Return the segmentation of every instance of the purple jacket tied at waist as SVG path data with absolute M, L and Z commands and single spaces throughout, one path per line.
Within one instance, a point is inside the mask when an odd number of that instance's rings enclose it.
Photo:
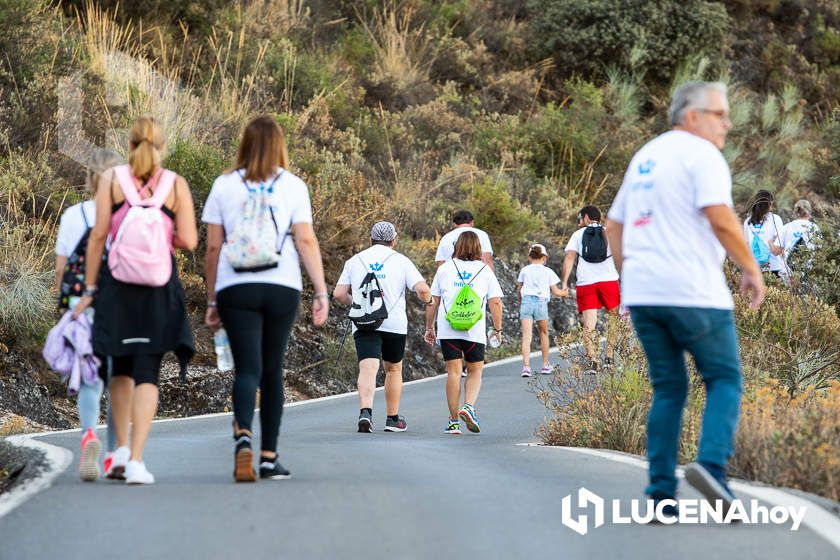
M 57 325 L 49 331 L 42 354 L 50 368 L 60 374 L 62 382 L 69 378 L 68 387 L 68 394 L 73 395 L 77 393 L 81 383 L 92 384 L 97 383 L 100 360 L 93 354 L 92 339 L 92 323 L 90 318 L 84 313 L 74 320 L 70 310 L 65 313 Z

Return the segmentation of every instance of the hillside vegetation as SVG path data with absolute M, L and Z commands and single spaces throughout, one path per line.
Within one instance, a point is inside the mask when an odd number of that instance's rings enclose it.
M 0 0 L 0 211 L 0 351 L 29 357 L 55 319 L 51 269 L 57 217 L 63 208 L 86 197 L 83 166 L 72 157 L 85 142 L 125 152 L 124 129 L 140 114 L 151 113 L 163 121 L 169 138 L 167 165 L 189 180 L 199 211 L 215 177 L 231 164 L 241 126 L 254 114 L 271 113 L 288 132 L 292 167 L 309 185 L 329 282 L 334 282 L 345 257 L 365 244 L 367 229 L 377 219 L 390 219 L 400 228 L 400 248 L 430 274 L 436 245 L 454 208 L 471 208 L 480 227 L 490 231 L 498 257 L 514 264 L 523 260 L 528 241 L 546 242 L 556 269 L 579 207 L 592 203 L 609 206 L 633 151 L 666 128 L 665 111 L 673 86 L 688 79 L 720 79 L 730 83 L 733 129 L 725 154 L 733 170 L 736 200 L 740 210 L 755 189 L 773 190 L 780 212 L 788 218 L 795 199 L 808 197 L 825 232 L 835 232 L 840 179 L 840 5 L 834 0 L 661 0 L 449 0 L 365 1 L 343 0 L 178 0 L 96 1 Z M 825 245 L 816 260 L 812 294 L 837 310 L 839 258 L 836 241 Z M 313 365 L 306 375 L 330 376 L 327 363 L 337 351 L 335 327 L 322 332 L 295 335 Z M 197 325 L 203 312 L 202 247 L 195 254 L 178 257 Z M 774 318 L 781 328 L 810 328 L 809 320 Z M 802 353 L 839 336 L 834 321 L 825 335 Z M 808 379 L 794 383 L 779 373 L 794 398 Z M 781 334 L 755 328 L 758 343 Z M 776 305 L 793 305 L 802 298 L 778 296 Z M 831 379 L 822 379 L 816 390 L 826 390 Z

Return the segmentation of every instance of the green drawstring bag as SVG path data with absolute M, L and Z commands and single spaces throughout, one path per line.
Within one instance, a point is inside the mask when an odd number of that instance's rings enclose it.
M 482 305 L 482 300 L 476 293 L 471 286 L 475 279 L 486 267 L 486 265 L 479 270 L 468 283 L 469 277 L 464 277 L 453 260 L 453 264 L 458 272 L 458 276 L 464 283 L 457 295 L 450 310 L 446 310 L 445 318 L 450 325 L 455 330 L 464 331 L 468 331 L 483 318 Z

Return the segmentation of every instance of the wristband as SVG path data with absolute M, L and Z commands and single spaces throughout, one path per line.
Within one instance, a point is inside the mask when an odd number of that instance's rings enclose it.
M 317 293 L 313 295 L 313 299 L 324 298 L 328 298 L 328 294 L 325 292 L 320 292 L 322 293 Z
M 217 301 L 215 300 L 208 300 L 207 303 L 207 307 L 209 308 L 213 308 L 217 307 Z
M 93 298 L 97 295 L 99 290 L 98 287 L 94 285 L 89 285 L 91 286 L 86 286 L 82 293 L 83 298 L 84 297 L 89 297 Z

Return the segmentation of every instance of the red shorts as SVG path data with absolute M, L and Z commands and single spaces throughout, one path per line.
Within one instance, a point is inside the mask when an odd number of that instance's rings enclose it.
M 578 312 L 580 313 L 586 310 L 605 308 L 609 310 L 616 308 L 620 305 L 620 287 L 618 281 L 607 281 L 576 287 L 576 291 Z

